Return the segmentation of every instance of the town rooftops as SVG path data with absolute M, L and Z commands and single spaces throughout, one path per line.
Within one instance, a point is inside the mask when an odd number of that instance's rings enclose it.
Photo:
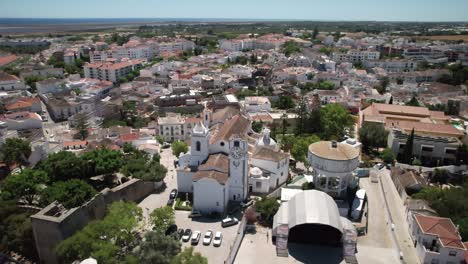
M 202 171 L 198 170 L 192 178 L 192 181 L 197 181 L 204 178 L 212 179 L 216 180 L 219 184 L 224 185 L 225 185 L 228 180 L 228 174 L 212 170 L 208 171 Z
M 5 105 L 5 108 L 10 111 L 12 110 L 26 108 L 30 107 L 34 104 L 36 103 L 40 103 L 39 99 L 37 98 L 30 98 L 24 97 L 22 98 L 18 98 L 16 101 Z
M 440 135 L 456 137 L 459 138 L 464 136 L 463 132 L 457 129 L 451 125 L 443 124 L 426 123 L 422 122 L 412 121 L 405 121 L 401 120 L 397 121 L 393 121 L 389 120 L 391 121 L 387 121 L 386 126 L 391 128 L 395 128 L 404 130 L 405 132 L 409 132 L 414 129 L 416 133 L 433 135 L 437 134 Z
M 13 75 L 11 75 L 7 73 L 3 72 L 0 72 L 0 82 L 4 82 L 19 81 L 19 78 Z
M 198 170 L 206 170 L 210 168 L 216 168 L 222 171 L 227 173 L 228 172 L 229 164 L 229 160 L 226 154 L 219 153 L 218 154 L 214 154 L 210 155 L 209 156 L 205 163 L 199 166 Z
M 347 144 L 330 141 L 322 141 L 311 144 L 309 147 L 309 152 L 318 157 L 331 160 L 340 160 L 340 161 L 356 159 L 359 155 L 359 151 Z
M 408 115 L 424 117 L 429 117 L 430 115 L 430 111 L 425 107 L 419 107 L 388 104 L 373 103 L 373 104 L 364 110 L 364 111 L 368 112 L 372 112 L 375 114 L 383 114 L 404 115 Z M 371 111 L 366 111 L 368 109 Z
M 433 235 L 438 237 L 444 247 L 449 247 L 464 250 L 466 250 L 466 248 L 462 242 L 458 231 L 456 226 L 455 226 L 450 218 L 445 218 L 430 216 L 419 215 L 415 215 L 416 222 L 417 222 L 422 232 L 425 234 Z
M 249 120 L 240 114 L 237 115 L 225 121 L 216 132 L 210 141 L 211 144 L 215 143 L 222 140 L 229 140 L 232 136 L 236 135 L 241 137 L 247 134 L 248 131 L 247 131 L 250 126 L 250 120 Z
M 272 149 L 264 147 L 258 147 L 256 151 L 254 153 L 252 157 L 254 159 L 267 160 L 277 162 L 281 161 L 290 157 L 288 153 L 286 153 L 272 150 Z

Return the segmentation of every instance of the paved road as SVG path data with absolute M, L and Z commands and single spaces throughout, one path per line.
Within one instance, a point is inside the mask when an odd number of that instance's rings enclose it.
M 161 193 L 157 193 L 149 195 L 142 201 L 139 204 L 140 207 L 143 208 L 143 213 L 146 218 L 154 209 L 162 207 L 166 205 L 169 197 L 169 195 L 172 189 L 177 188 L 176 172 L 174 167 L 174 163 L 175 157 L 172 153 L 172 151 L 169 147 L 168 149 L 163 149 L 161 154 L 161 163 L 167 168 L 168 172 L 164 180 L 166 187 Z
M 387 201 L 389 211 L 390 211 L 395 227 L 394 233 L 398 244 L 403 254 L 404 258 L 404 262 L 409 263 L 420 263 L 417 253 L 412 243 L 408 226 L 405 215 L 405 208 L 403 202 L 400 197 L 391 179 L 390 175 L 390 171 L 385 168 L 379 171 L 380 179 L 382 182 L 383 191 Z
M 378 183 L 372 183 L 368 177 L 366 178 L 360 178 L 360 184 L 361 188 L 365 189 L 367 194 L 368 200 L 368 208 L 369 206 L 368 214 L 369 218 L 368 225 L 368 230 L 367 235 L 358 237 L 358 245 L 359 245 L 377 248 L 392 248 L 393 246 L 388 225 L 388 220 L 383 209 L 385 206 L 384 202 L 383 197 L 380 193 L 380 189 Z

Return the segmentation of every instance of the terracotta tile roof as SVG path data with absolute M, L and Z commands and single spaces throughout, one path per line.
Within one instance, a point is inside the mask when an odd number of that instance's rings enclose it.
M 8 64 L 16 60 L 17 58 L 17 56 L 12 54 L 11 55 L 7 55 L 7 56 L 0 57 L 0 66 L 3 66 Z
M 185 120 L 186 123 L 197 123 L 201 121 L 201 120 L 200 118 L 192 117 L 187 117 Z
M 0 73 L 0 81 L 18 81 L 19 79 L 19 78 L 13 75 L 7 74 L 9 73 L 1 72 Z
M 437 236 L 440 240 L 443 246 L 445 247 L 458 248 L 456 249 L 466 250 L 466 249 L 462 242 L 459 234 L 451 219 L 438 217 L 419 215 L 415 215 L 415 219 L 423 233 Z
M 393 121 L 389 120 L 386 125 L 387 127 L 398 128 L 405 130 L 406 132 L 410 132 L 413 128 L 417 134 L 417 132 L 425 134 L 441 134 L 449 136 L 457 137 L 461 137 L 464 135 L 463 132 L 457 129 L 451 125 L 442 124 L 426 123 L 414 121 L 403 121 L 401 120 L 397 121 Z
M 212 170 L 210 171 L 197 171 L 194 176 L 193 175 L 192 181 L 197 181 L 204 178 L 207 178 L 216 180 L 219 184 L 224 185 L 225 185 L 228 180 L 228 174 L 226 173 L 219 172 Z
M 221 140 L 229 140 L 232 136 L 237 135 L 242 137 L 242 136 L 246 135 L 247 131 L 250 126 L 250 120 L 249 120 L 240 114 L 237 115 L 225 121 L 224 124 L 219 127 L 219 130 L 216 131 L 214 135 L 210 140 L 210 144 L 211 144 L 215 143 Z
M 240 110 L 236 107 L 232 106 L 228 106 L 221 109 L 217 110 L 213 113 L 212 120 L 214 122 L 221 121 L 221 122 L 234 116 L 240 113 Z
M 251 119 L 254 121 L 260 121 L 270 123 L 268 122 L 273 122 L 273 117 L 272 119 L 271 115 L 267 114 L 254 114 L 256 115 L 251 115 Z
M 33 105 L 29 102 L 21 101 L 17 101 L 17 102 L 5 105 L 5 108 L 8 110 L 12 110 L 24 108 L 30 107 Z
M 215 154 L 209 155 L 209 156 L 205 163 L 199 166 L 199 170 L 206 170 L 213 167 L 227 173 L 229 168 L 229 160 L 227 155 L 220 153 L 219 154 Z
M 406 106 L 400 105 L 396 105 L 384 104 L 374 103 L 370 106 L 373 107 L 381 114 L 389 114 L 404 115 L 425 116 L 430 116 L 430 113 L 428 109 L 429 108 L 423 107 Z
M 252 157 L 254 159 L 267 160 L 277 162 L 281 161 L 285 159 L 289 158 L 290 155 L 287 153 L 275 151 L 269 148 L 262 147 L 258 147 Z
M 131 133 L 127 134 L 124 134 L 120 136 L 120 140 L 123 142 L 128 142 L 133 141 L 139 139 L 139 134 L 137 133 Z

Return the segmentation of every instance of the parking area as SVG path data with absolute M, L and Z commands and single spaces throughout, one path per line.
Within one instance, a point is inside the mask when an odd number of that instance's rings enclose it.
M 195 251 L 200 253 L 204 256 L 208 258 L 208 263 L 213 264 L 219 264 L 224 262 L 229 253 L 229 250 L 235 238 L 239 225 L 236 225 L 225 228 L 221 227 L 220 219 L 216 219 L 216 220 L 204 217 L 200 218 L 192 219 L 188 217 L 189 212 L 185 211 L 175 211 L 176 222 L 177 227 L 185 229 L 189 228 L 193 231 L 201 231 L 201 237 L 198 245 L 193 246 Z M 206 231 L 212 230 L 214 235 L 218 231 L 222 231 L 223 239 L 220 247 L 214 247 L 212 242 L 207 246 L 203 245 L 203 237 Z M 192 246 L 190 242 L 182 242 L 183 248 Z

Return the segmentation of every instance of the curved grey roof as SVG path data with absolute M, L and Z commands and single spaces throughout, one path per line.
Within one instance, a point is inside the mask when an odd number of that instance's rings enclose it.
M 274 233 L 277 227 L 283 224 L 287 224 L 290 229 L 298 225 L 307 224 L 318 224 L 327 225 L 333 227 L 342 233 L 343 233 L 342 221 L 339 212 L 338 207 L 333 198 L 324 192 L 313 190 L 306 190 L 295 195 L 287 202 L 283 203 L 274 217 L 273 227 Z

